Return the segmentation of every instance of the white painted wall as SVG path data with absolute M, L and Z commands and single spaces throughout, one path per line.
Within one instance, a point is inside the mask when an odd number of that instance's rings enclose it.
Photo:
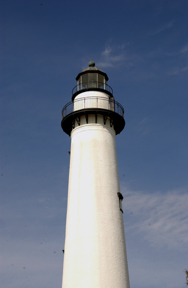
M 117 161 L 114 129 L 110 127 L 109 121 L 104 125 L 102 119 L 97 123 L 82 124 L 74 129 L 71 134 L 71 152 L 69 177 L 68 200 L 64 259 L 63 280 L 63 288 L 129 288 L 129 282 L 123 220 L 122 213 L 119 208 L 119 200 L 117 194 L 120 190 Z M 83 97 L 85 93 L 78 94 Z
M 109 95 L 103 92 L 95 91 L 86 91 L 88 92 L 84 92 L 77 95 L 74 100 L 74 111 L 85 108 L 96 108 L 111 109 L 109 98 Z

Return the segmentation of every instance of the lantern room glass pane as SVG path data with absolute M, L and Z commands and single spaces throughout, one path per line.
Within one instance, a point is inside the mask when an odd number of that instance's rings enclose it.
M 103 75 L 99 74 L 98 75 L 98 88 L 103 88 L 104 90 L 105 78 Z
M 97 88 L 97 78 L 98 74 L 96 73 L 89 73 L 88 76 L 88 88 Z
M 81 75 L 77 82 L 77 91 L 84 89 L 91 88 L 99 88 L 104 89 L 106 88 L 105 83 L 106 83 L 105 78 L 105 76 L 99 73 L 89 73 L 89 72 L 82 75 Z
M 88 74 L 84 74 L 83 76 L 82 74 L 82 84 L 83 88 L 88 88 Z

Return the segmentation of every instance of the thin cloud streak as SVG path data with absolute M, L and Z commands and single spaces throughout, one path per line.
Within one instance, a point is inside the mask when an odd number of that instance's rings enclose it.
M 140 122 L 138 126 L 138 130 L 142 137 L 148 134 L 149 132 L 149 120 L 146 116 L 145 118 L 143 118 Z
M 109 56 L 112 50 L 110 47 L 107 47 L 102 53 L 102 55 L 107 56 Z
M 130 77 L 134 78 L 134 81 L 159 77 L 163 74 L 169 76 L 178 75 L 178 74 L 187 72 L 188 66 L 183 67 L 179 67 L 184 57 L 184 61 L 187 65 L 187 59 L 188 45 L 186 44 L 176 52 L 167 52 L 160 48 L 141 55 L 142 54 L 131 51 L 135 49 L 128 49 L 127 46 L 131 44 L 128 43 L 127 44 L 117 45 L 112 45 L 108 44 L 104 50 L 101 53 L 99 60 L 96 60 L 98 67 L 105 68 L 119 68 L 123 66 L 126 74 Z M 169 28 L 173 26 L 173 21 L 172 21 L 159 30 L 163 31 L 162 30 Z M 151 65 L 151 59 L 157 60 L 157 65 Z M 176 58 L 173 56 L 177 56 Z
M 162 27 L 156 31 L 152 33 L 151 34 L 151 35 L 155 35 L 160 33 L 164 31 L 164 30 L 171 29 L 169 28 L 173 27 L 173 25 L 174 21 L 172 21 L 166 24 Z
M 97 61 L 98 65 L 99 66 L 103 68 L 108 67 L 113 67 L 122 65 L 125 62 L 126 58 L 126 54 L 124 50 L 124 49 L 126 45 L 127 44 L 123 44 L 116 47 L 113 47 L 113 48 L 108 45 L 105 49 L 101 54 L 101 60 Z
M 188 52 L 188 45 L 185 45 L 180 51 L 180 53 L 184 53 Z
M 186 189 L 181 189 L 164 193 L 157 192 L 153 194 L 148 193 L 139 191 L 126 191 L 125 186 L 122 190 L 125 197 L 124 206 L 125 212 L 128 216 L 131 212 L 130 225 L 125 229 L 134 234 L 136 233 L 144 235 L 144 238 L 153 246 L 159 246 L 161 247 L 166 245 L 170 248 L 180 248 L 188 244 L 188 211 L 187 207 L 188 199 L 188 195 Z
M 170 71 L 169 70 L 166 74 L 170 76 L 177 75 L 181 73 L 186 72 L 188 70 L 188 66 L 181 68 L 175 68 Z

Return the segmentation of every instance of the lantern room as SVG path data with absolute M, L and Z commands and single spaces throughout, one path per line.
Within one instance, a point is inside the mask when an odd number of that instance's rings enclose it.
M 101 70 L 95 67 L 95 62 L 91 61 L 89 63 L 89 67 L 85 69 L 80 73 L 78 74 L 76 78 L 77 84 L 73 89 L 72 94 L 72 100 L 80 93 L 84 91 L 82 90 L 88 91 L 93 90 L 98 91 L 105 90 L 105 94 L 106 93 L 111 97 L 113 97 L 113 91 L 111 87 L 107 84 L 108 78 L 107 74 L 105 73 Z

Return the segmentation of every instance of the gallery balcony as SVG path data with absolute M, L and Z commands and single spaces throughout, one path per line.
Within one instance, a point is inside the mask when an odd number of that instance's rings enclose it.
M 76 118 L 78 122 L 81 116 L 85 115 L 86 123 L 88 123 L 88 115 L 94 114 L 97 124 L 97 115 L 103 115 L 104 119 L 104 124 L 106 123 L 106 119 L 109 118 L 117 134 L 119 134 L 123 129 L 125 125 L 124 114 L 124 109 L 122 105 L 116 101 L 115 101 L 113 97 L 89 96 L 90 97 L 85 97 L 77 99 L 68 103 L 63 107 L 62 112 L 62 118 L 61 125 L 63 130 L 69 135 L 74 127 L 73 123 Z M 93 92 L 93 87 L 92 90 Z M 97 96 L 97 91 L 96 94 Z

